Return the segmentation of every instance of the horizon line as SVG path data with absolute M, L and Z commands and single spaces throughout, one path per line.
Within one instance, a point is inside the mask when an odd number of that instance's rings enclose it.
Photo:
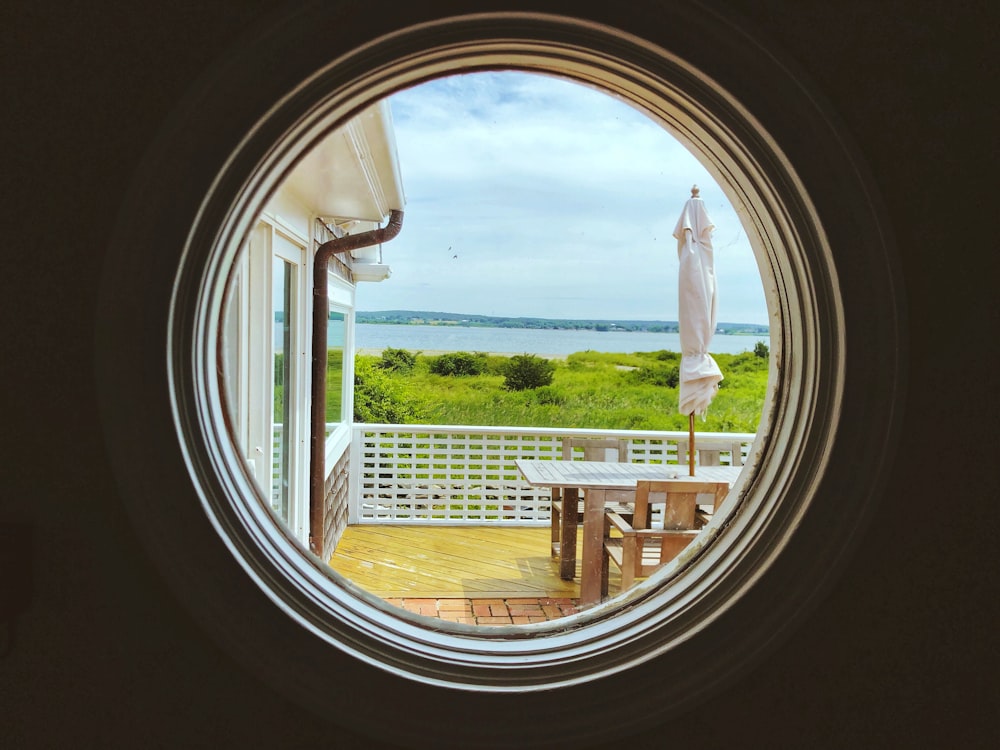
M 591 318 L 571 317 L 565 318 L 536 315 L 503 315 L 480 313 L 460 313 L 425 310 L 397 309 L 364 310 L 356 309 L 354 313 L 370 315 L 393 313 L 423 317 L 434 316 L 519 320 L 561 321 L 561 322 L 578 321 L 600 323 L 610 323 L 621 322 L 665 324 L 678 325 L 678 320 L 644 318 Z M 769 324 L 752 322 L 724 321 L 717 321 L 717 325 L 740 325 L 753 326 L 770 329 Z

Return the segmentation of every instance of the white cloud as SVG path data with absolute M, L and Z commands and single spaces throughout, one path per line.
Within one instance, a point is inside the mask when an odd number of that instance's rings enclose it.
M 396 94 L 390 100 L 407 203 L 402 233 L 383 249 L 394 272 L 388 281 L 358 287 L 358 309 L 420 309 L 467 313 L 563 318 L 676 319 L 676 242 L 670 234 L 692 184 L 698 184 L 715 225 L 716 268 L 720 286 L 719 321 L 767 323 L 762 286 L 750 246 L 735 211 L 703 166 L 662 127 L 630 106 L 595 89 L 548 76 L 505 72 L 467 74 L 434 81 Z

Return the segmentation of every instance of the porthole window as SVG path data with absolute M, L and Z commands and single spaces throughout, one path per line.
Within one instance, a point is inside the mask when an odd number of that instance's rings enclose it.
M 881 488 L 880 463 L 858 460 L 889 451 L 894 438 L 899 326 L 892 250 L 864 169 L 827 113 L 793 72 L 751 43 L 738 25 L 682 3 L 663 10 L 648 29 L 622 28 L 556 15 L 510 13 L 428 18 L 426 23 L 375 30 L 356 28 L 332 9 L 312 8 L 231 52 L 231 64 L 209 72 L 148 158 L 120 222 L 102 291 L 99 375 L 106 432 L 132 519 L 147 548 L 185 604 L 236 658 L 307 707 L 396 743 L 433 732 L 442 746 L 527 747 L 549 743 L 544 731 L 574 706 L 563 742 L 599 739 L 610 731 L 607 694 L 629 701 L 646 722 L 681 711 L 751 664 L 794 624 L 836 572 Z M 235 448 L 234 433 L 271 439 L 277 419 L 307 411 L 295 376 L 306 364 L 304 335 L 287 313 L 307 291 L 303 256 L 314 237 L 299 236 L 277 207 L 262 227 L 261 215 L 281 181 L 319 139 L 394 92 L 430 79 L 474 70 L 514 70 L 561 76 L 622 98 L 654 117 L 692 150 L 745 214 L 772 315 L 772 383 L 752 463 L 713 542 L 664 587 L 654 577 L 631 596 L 602 604 L 557 624 L 491 629 L 438 625 L 393 610 L 304 552 L 307 517 L 290 499 L 309 473 L 290 460 L 261 491 L 260 470 Z M 227 335 L 244 324 L 268 329 L 261 341 L 275 365 L 266 384 L 233 364 L 245 356 Z M 226 399 L 243 399 L 257 388 L 272 394 L 266 409 L 241 411 L 226 408 Z M 259 321 L 240 295 L 258 282 L 273 300 Z M 350 328 L 351 300 L 326 308 L 326 319 Z M 305 442 L 312 437 L 292 417 L 281 440 Z M 380 712 L 388 695 L 393 701 L 393 722 Z M 342 431 L 334 420 L 323 445 Z
M 353 244 L 309 278 L 328 287 L 329 316 L 307 309 L 316 296 L 308 290 L 276 317 L 273 355 L 250 326 L 228 326 L 220 347 L 247 355 L 222 375 L 233 424 L 243 425 L 251 406 L 311 388 L 300 345 L 287 357 L 279 333 L 324 326 L 311 334 L 313 363 L 326 361 L 326 373 L 312 369 L 311 400 L 324 401 L 326 452 L 310 456 L 310 443 L 287 439 L 297 420 L 276 400 L 271 441 L 249 439 L 241 428 L 233 440 L 265 493 L 305 457 L 322 492 L 287 495 L 286 506 L 314 506 L 309 525 L 292 531 L 337 573 L 392 604 L 453 623 L 531 625 L 592 607 L 600 592 L 638 594 L 621 584 L 619 559 L 606 582 L 575 571 L 595 570 L 593 535 L 561 544 L 561 489 L 526 482 L 517 462 L 562 458 L 564 450 L 595 458 L 583 448 L 597 440 L 621 440 L 614 460 L 649 478 L 691 477 L 690 457 L 699 466 L 698 479 L 736 484 L 750 475 L 770 371 L 768 312 L 757 262 L 737 207 L 692 152 L 638 106 L 561 76 L 507 70 L 460 73 L 419 83 L 367 107 L 324 136 L 276 187 L 257 223 L 295 223 L 303 234 L 313 231 L 316 257 L 323 242 Z M 678 329 L 681 255 L 674 232 L 680 216 L 700 205 L 712 223 L 710 254 L 721 258 L 697 280 L 715 279 L 724 293 L 703 299 L 703 328 L 693 330 L 713 351 L 725 376 L 699 419 L 680 412 L 683 338 Z M 667 539 L 687 542 L 684 553 L 668 547 L 672 576 L 719 530 L 733 506 L 703 492 L 698 508 Z M 261 269 L 243 258 L 256 247 L 252 239 L 236 262 L 231 301 L 249 291 L 248 309 L 272 309 L 280 294 L 255 280 Z M 299 362 L 283 381 L 247 398 L 233 383 L 266 381 L 243 372 Z M 549 384 L 525 379 L 508 388 L 504 368 L 514 363 L 541 367 L 543 358 L 552 363 Z M 371 238 L 394 209 L 405 209 L 404 194 L 412 204 L 401 231 L 388 242 Z M 613 490 L 624 524 L 630 523 L 629 490 Z M 353 405 L 353 424 L 343 425 L 344 405 Z M 379 323 L 348 324 L 356 306 L 359 319 Z M 352 333 L 358 347 L 344 347 Z

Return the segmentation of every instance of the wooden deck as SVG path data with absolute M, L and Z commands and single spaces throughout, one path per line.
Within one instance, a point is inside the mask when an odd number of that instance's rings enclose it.
M 347 528 L 330 562 L 332 568 L 372 594 L 384 598 L 539 598 L 578 599 L 580 580 L 564 581 L 558 576 L 558 561 L 550 556 L 550 531 L 548 527 L 426 526 L 407 525 L 354 525 Z M 611 590 L 616 591 L 619 584 L 612 576 Z

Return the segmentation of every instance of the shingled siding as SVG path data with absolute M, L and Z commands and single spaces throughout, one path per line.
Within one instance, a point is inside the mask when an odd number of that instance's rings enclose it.
M 325 492 L 323 547 L 323 559 L 328 560 L 332 555 L 337 543 L 347 525 L 348 517 L 348 496 L 349 450 L 345 450 L 334 466 L 326 481 Z

